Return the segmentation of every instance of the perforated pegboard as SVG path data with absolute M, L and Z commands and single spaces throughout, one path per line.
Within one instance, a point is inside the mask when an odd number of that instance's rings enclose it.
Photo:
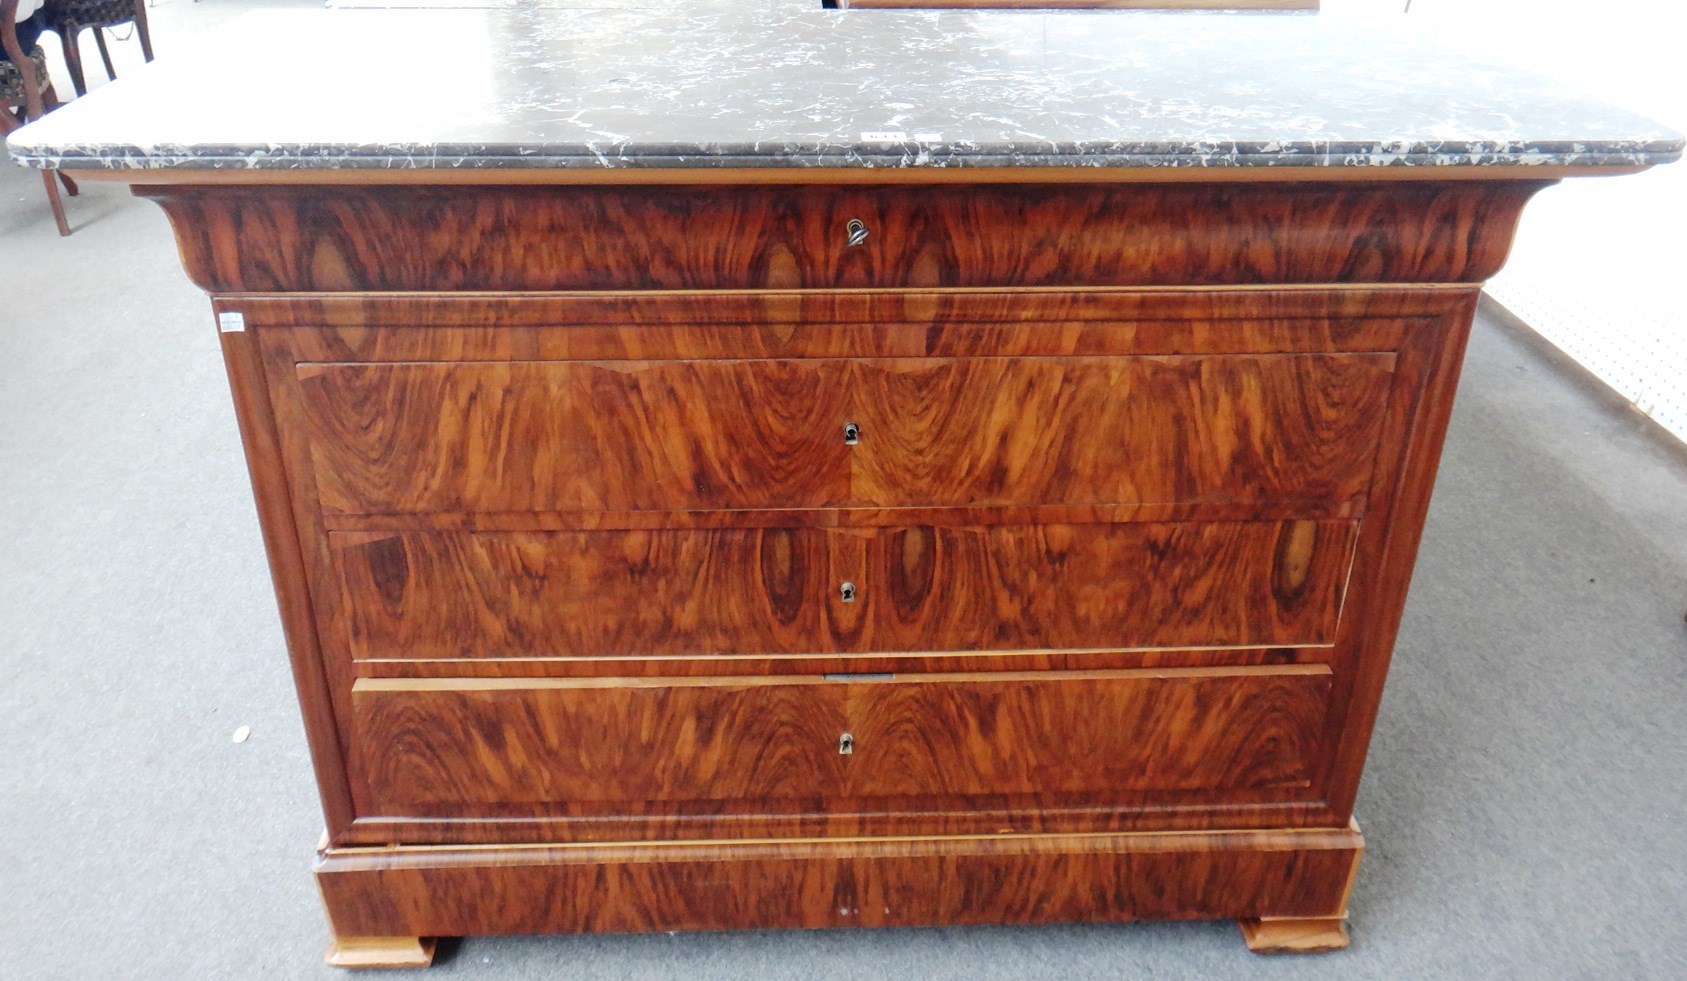
M 1570 180 L 1542 192 L 1527 208 L 1510 263 L 1488 288 L 1494 298 L 1678 437 L 1687 439 L 1687 165 L 1679 162 L 1637 176 Z M 1681 0 L 1603 0 L 1595 6 L 1580 0 L 1413 0 L 1409 17 L 1414 28 L 1432 30 L 1440 41 L 1531 69 L 1681 130 L 1687 130 L 1687 90 L 1679 47 L 1687 19 Z M 1325 9 L 1373 14 L 1394 7 L 1392 0 L 1326 0 Z
M 1541 193 L 1525 217 L 1510 264 L 1488 287 L 1492 297 L 1682 440 L 1687 441 L 1687 250 L 1680 239 L 1687 226 L 1687 166 L 1677 166 L 1619 180 L 1573 181 Z

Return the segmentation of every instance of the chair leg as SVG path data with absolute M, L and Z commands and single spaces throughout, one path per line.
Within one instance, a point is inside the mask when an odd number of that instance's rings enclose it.
M 102 59 L 103 65 L 109 80 L 115 80 L 115 70 L 108 47 L 103 27 L 95 27 L 94 32 L 98 49 Z
M 43 114 L 53 110 L 62 105 L 51 82 L 41 91 L 40 96 Z M 57 174 L 58 179 L 64 186 L 67 193 L 73 197 L 79 195 L 79 188 L 75 181 L 67 174 L 61 170 L 51 172 Z
M 54 178 L 53 172 L 44 170 L 42 174 L 51 209 L 61 236 L 68 236 L 71 232 L 67 220 L 57 184 Z
M 146 62 L 151 62 L 154 58 L 150 35 L 149 25 L 146 13 L 146 0 L 134 0 L 135 14 L 135 22 L 144 58 Z
M 78 96 L 86 95 L 87 91 L 77 38 L 78 31 L 61 35 L 61 42 L 67 68 L 71 76 L 74 90 Z

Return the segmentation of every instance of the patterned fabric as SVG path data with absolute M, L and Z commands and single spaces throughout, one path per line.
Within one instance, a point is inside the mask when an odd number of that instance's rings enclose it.
M 16 65 L 0 56 L 0 103 L 22 105 L 25 99 L 23 83 L 24 77 Z M 37 46 L 29 53 L 29 61 L 34 70 L 37 89 L 44 92 L 50 82 L 45 53 L 41 47 Z
M 42 10 L 52 30 L 62 35 L 71 34 L 84 28 L 113 26 L 130 22 L 135 19 L 135 9 L 133 0 L 45 0 Z

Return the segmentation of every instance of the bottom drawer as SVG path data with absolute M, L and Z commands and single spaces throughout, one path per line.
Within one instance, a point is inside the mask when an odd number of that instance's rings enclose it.
M 1104 807 L 1109 798 L 1163 792 L 1242 792 L 1307 785 L 1331 689 L 1331 672 L 1323 665 L 933 675 L 664 679 L 359 679 L 352 688 L 356 735 L 366 782 L 361 808 L 367 816 L 449 817 L 516 808 L 544 814 L 548 807 L 637 815 L 643 807 L 695 803 L 699 812 L 719 811 L 732 802 L 749 803 L 767 813 L 872 808 L 872 802 L 957 800 L 982 796 L 1082 797 Z

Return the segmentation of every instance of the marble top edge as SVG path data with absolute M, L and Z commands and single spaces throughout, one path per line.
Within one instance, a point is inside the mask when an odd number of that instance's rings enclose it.
M 1511 144 L 1413 144 L 1401 146 L 1261 143 L 1166 146 L 1015 145 L 730 146 L 620 146 L 601 149 L 466 145 L 460 146 L 274 145 L 259 149 L 240 146 L 130 146 L 64 147 L 48 152 L 12 147 L 12 158 L 26 166 L 76 170 L 255 170 L 401 169 L 416 170 L 747 168 L 975 168 L 996 167 L 1181 169 L 1244 168 L 1475 167 L 1618 168 L 1661 165 L 1681 159 L 1685 141 L 1667 139 L 1595 146 L 1573 141 Z
M 270 10 L 239 16 L 208 45 L 146 66 L 12 134 L 7 150 L 18 163 L 47 168 L 149 170 L 814 168 L 1247 168 L 1480 167 L 1633 168 L 1673 162 L 1683 155 L 1683 137 L 1662 125 L 1515 69 L 1473 61 L 1389 24 L 1316 16 L 1281 18 L 1137 13 L 1079 18 L 1031 12 L 824 12 L 791 5 L 715 6 L 700 0 L 684 10 Z M 336 72 L 298 74 L 289 53 L 309 49 Z

